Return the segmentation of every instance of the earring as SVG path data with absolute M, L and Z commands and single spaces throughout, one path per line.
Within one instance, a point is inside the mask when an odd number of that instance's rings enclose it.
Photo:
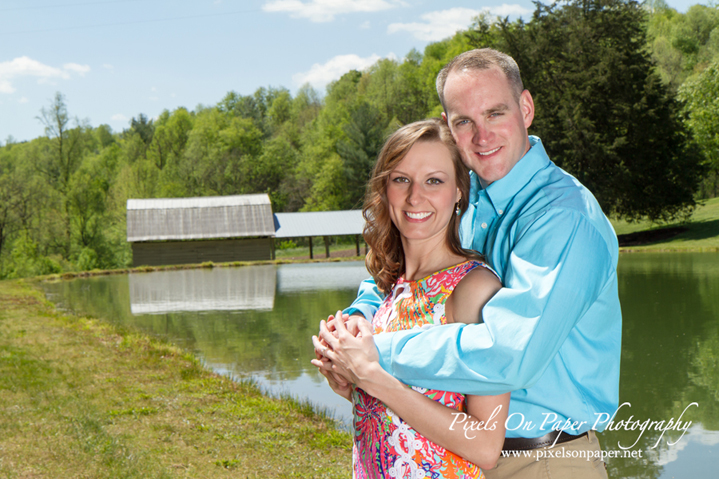
M 461 210 L 458 202 L 456 203 L 455 214 L 458 216 L 460 216 L 461 212 Z

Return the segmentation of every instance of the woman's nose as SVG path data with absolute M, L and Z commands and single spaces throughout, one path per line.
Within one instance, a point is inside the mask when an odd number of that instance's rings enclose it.
M 411 205 L 415 206 L 421 202 L 423 195 L 423 189 L 421 183 L 413 182 L 410 187 L 408 193 L 407 202 Z

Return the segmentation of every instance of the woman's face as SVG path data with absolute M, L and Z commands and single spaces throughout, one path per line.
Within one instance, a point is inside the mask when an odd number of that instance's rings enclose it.
M 404 239 L 411 240 L 423 240 L 434 239 L 443 240 L 446 236 L 445 231 L 454 212 L 455 204 L 461 197 L 461 191 L 457 188 L 455 170 L 450 151 L 441 141 L 421 141 L 414 144 L 402 160 L 388 176 L 387 195 L 390 217 Z

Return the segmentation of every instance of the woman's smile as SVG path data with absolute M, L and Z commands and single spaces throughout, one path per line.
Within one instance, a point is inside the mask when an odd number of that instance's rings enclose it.
M 407 216 L 410 221 L 415 221 L 420 222 L 426 220 L 433 213 L 429 212 L 413 212 L 405 211 L 405 215 Z

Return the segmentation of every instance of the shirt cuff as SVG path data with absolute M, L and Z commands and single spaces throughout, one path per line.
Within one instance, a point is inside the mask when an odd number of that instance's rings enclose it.
M 392 339 L 395 334 L 389 333 L 385 333 L 373 336 L 374 341 L 378 351 L 379 357 L 379 363 L 384 370 L 390 374 L 392 374 L 391 361 Z
M 374 313 L 374 308 L 367 305 L 360 304 L 346 308 L 343 312 L 345 314 L 351 315 L 356 313 L 361 314 L 369 321 L 373 317 Z

